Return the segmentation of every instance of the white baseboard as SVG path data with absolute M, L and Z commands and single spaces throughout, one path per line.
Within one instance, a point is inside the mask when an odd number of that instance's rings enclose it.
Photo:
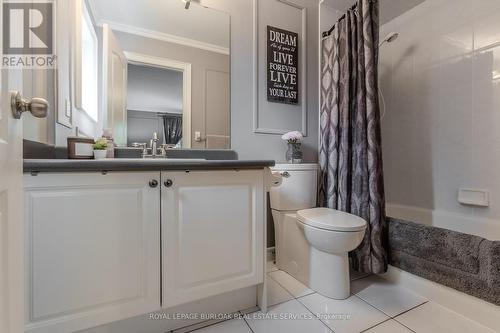
M 482 325 L 490 328 L 496 331 L 500 326 L 500 306 L 493 304 L 445 286 L 417 276 L 390 265 L 388 272 L 380 276 L 394 284 L 399 285 L 408 289 L 465 317 L 477 322 Z
M 470 215 L 459 214 L 441 210 L 434 210 L 411 206 L 397 204 L 388 202 L 386 205 L 386 212 L 388 216 L 433 226 L 452 230 L 485 238 L 491 240 L 500 240 L 500 220 L 481 218 Z
M 215 296 L 209 298 L 163 310 L 157 312 L 159 319 L 151 319 L 149 314 L 142 315 L 82 331 L 79 333 L 152 333 L 165 332 L 197 324 L 207 320 L 194 318 L 190 319 L 171 319 L 174 315 L 187 314 L 199 314 L 203 313 L 216 314 L 229 314 L 250 308 L 255 307 L 257 303 L 257 287 L 253 286 L 242 289 Z M 162 314 L 169 316 L 169 319 L 161 318 Z

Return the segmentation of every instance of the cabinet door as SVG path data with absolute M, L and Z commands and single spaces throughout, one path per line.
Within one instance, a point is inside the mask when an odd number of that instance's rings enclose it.
M 208 297 L 214 295 L 261 283 L 264 277 L 263 267 L 264 237 L 264 174 L 262 170 L 254 170 L 230 171 L 170 172 L 162 173 L 162 248 L 163 307 L 168 307 Z
M 160 173 L 124 173 L 81 173 L 25 175 L 25 215 L 27 235 L 26 286 L 26 332 L 72 332 L 160 309 L 160 234 L 160 186 L 150 187 L 148 183 L 153 179 L 160 180 Z

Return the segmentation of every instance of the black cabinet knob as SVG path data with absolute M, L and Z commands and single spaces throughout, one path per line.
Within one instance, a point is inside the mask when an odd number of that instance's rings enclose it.
M 158 181 L 155 179 L 153 179 L 149 181 L 149 186 L 152 188 L 156 188 L 158 185 Z
M 167 179 L 164 183 L 164 186 L 167 187 L 171 187 L 173 185 L 173 181 L 171 179 Z

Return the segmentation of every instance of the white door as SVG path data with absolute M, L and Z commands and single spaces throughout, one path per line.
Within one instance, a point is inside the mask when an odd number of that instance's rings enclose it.
M 24 332 L 24 229 L 23 212 L 24 208 L 23 201 L 23 123 L 21 118 L 32 117 L 29 113 L 24 115 L 18 114 L 15 118 L 11 107 L 11 98 L 16 96 L 15 92 L 19 92 L 19 98 L 24 91 L 31 91 L 33 83 L 33 77 L 31 72 L 18 69 L 0 69 L 0 76 L 0 208 L 0 332 L 6 332 L 13 333 Z M 44 111 L 40 108 L 38 117 L 46 118 L 47 106 Z M 34 106 L 42 107 L 47 102 L 40 100 Z
M 265 206 L 264 205 L 264 172 L 260 170 L 220 171 L 162 172 L 162 288 L 163 292 L 162 305 L 165 308 L 201 299 L 226 292 L 262 283 L 264 278 L 263 267 Z
M 22 82 L 15 71 L 2 70 L 1 79 L 0 132 L 0 332 L 22 332 L 24 327 L 23 304 L 23 283 L 24 279 L 23 262 L 23 245 L 24 241 L 23 226 L 22 174 L 22 120 L 13 118 L 10 107 L 10 90 L 22 90 Z
M 103 101 L 104 119 L 106 119 L 105 128 L 112 128 L 115 142 L 119 146 L 127 146 L 127 60 L 114 35 L 108 24 L 103 24 Z

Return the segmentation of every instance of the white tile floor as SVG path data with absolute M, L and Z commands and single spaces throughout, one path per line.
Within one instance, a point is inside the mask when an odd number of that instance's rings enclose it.
M 278 284 L 282 286 L 295 298 L 299 298 L 314 293 L 313 291 L 303 284 L 285 272 L 280 270 L 279 270 L 268 273 L 268 275 L 272 278 L 267 281 L 275 280 Z
M 214 324 L 208 322 L 206 327 L 200 328 L 203 324 L 195 326 L 191 332 L 202 333 L 303 333 L 357 333 L 361 332 L 374 333 L 406 333 L 410 332 L 435 333 L 493 333 L 495 332 L 482 326 L 409 290 L 389 283 L 377 276 L 362 276 L 352 274 L 352 296 L 345 300 L 333 300 L 314 292 L 288 274 L 280 270 L 272 263 L 267 263 L 268 298 L 271 305 L 267 315 L 253 309 L 239 312 L 242 317 Z M 188 327 L 181 332 L 190 332 Z

